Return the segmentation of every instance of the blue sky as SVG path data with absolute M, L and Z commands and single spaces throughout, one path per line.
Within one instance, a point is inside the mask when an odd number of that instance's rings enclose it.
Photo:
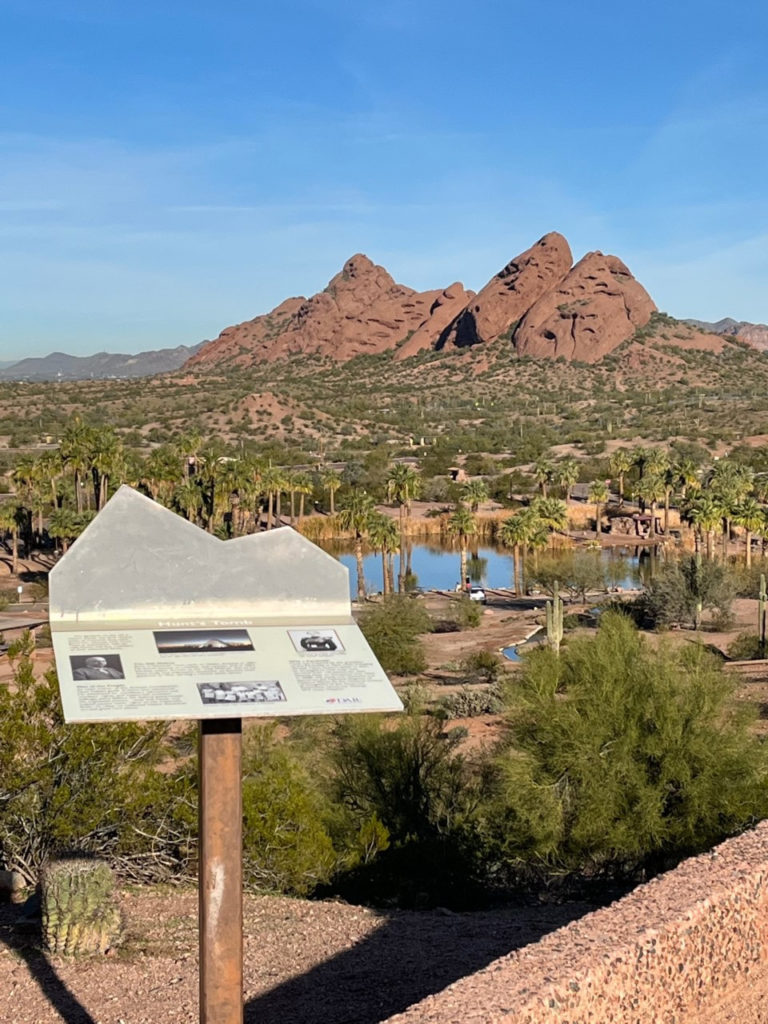
M 356 252 L 363 251 L 412 288 L 435 288 L 459 279 L 476 290 L 508 260 L 550 229 L 565 233 L 577 258 L 593 248 L 621 256 L 663 310 L 674 315 L 768 321 L 768 5 L 752 0 L 611 4 L 580 1 L 297 0 L 249 2 L 184 0 L 0 0 L 0 330 L 0 360 L 61 351 L 135 351 L 215 337 L 223 327 L 266 311 L 289 295 L 314 293 Z

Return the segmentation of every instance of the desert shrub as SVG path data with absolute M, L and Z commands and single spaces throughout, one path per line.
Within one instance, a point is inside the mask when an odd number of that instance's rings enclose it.
M 330 876 L 336 860 L 333 844 L 324 823 L 328 811 L 322 794 L 312 781 L 307 771 L 287 744 L 276 743 L 272 726 L 261 726 L 249 732 L 243 755 L 243 881 L 250 888 L 296 895 L 305 895 Z
M 480 689 L 464 687 L 456 693 L 447 695 L 440 700 L 438 708 L 439 716 L 448 720 L 458 718 L 467 718 L 499 713 L 504 709 L 498 686 L 494 685 Z
M 664 564 L 650 582 L 645 591 L 632 605 L 633 613 L 642 627 L 663 629 L 675 624 L 690 624 L 695 627 L 699 610 L 727 616 L 730 611 L 734 593 L 730 573 L 720 564 L 687 556 L 678 561 Z
M 426 668 L 426 660 L 418 640 L 419 635 L 430 632 L 432 627 L 431 618 L 419 601 L 405 595 L 390 595 L 379 604 L 364 613 L 360 621 L 361 628 L 374 653 L 386 671 L 398 675 L 417 674 Z
M 462 738 L 458 730 L 444 731 L 440 719 L 408 713 L 399 719 L 396 726 L 380 718 L 349 716 L 338 724 L 334 782 L 335 798 L 345 811 L 348 821 L 364 827 L 375 819 L 386 832 L 388 846 L 366 862 L 336 876 L 332 889 L 346 898 L 376 903 L 410 905 L 463 905 L 475 898 L 460 837 L 463 824 L 472 817 L 478 793 L 467 762 L 456 749 Z
M 66 725 L 63 721 L 55 672 L 48 672 L 41 680 L 35 677 L 30 656 L 33 644 L 27 634 L 8 649 L 15 667 L 13 687 L 0 687 L 0 862 L 7 868 L 21 872 L 29 882 L 35 883 L 46 860 L 74 852 L 104 857 L 125 875 L 147 879 L 161 879 L 184 870 L 194 842 L 196 815 L 195 783 L 189 772 L 163 773 L 157 770 L 167 755 L 166 723 L 145 724 L 127 723 L 90 725 Z
M 742 632 L 732 641 L 727 650 L 728 657 L 733 660 L 749 660 L 758 659 L 764 656 L 761 647 L 760 639 L 757 634 L 748 632 Z
M 486 871 L 513 875 L 537 865 L 542 872 L 624 875 L 643 867 L 651 870 L 678 858 L 705 849 L 767 814 L 767 752 L 749 731 L 750 712 L 734 700 L 734 686 L 717 662 L 699 645 L 650 647 L 625 615 L 605 613 L 596 637 L 575 639 L 558 656 L 547 648 L 528 656 L 518 682 L 507 735 L 488 771 L 486 797 L 477 838 Z
M 570 551 L 559 557 L 541 558 L 537 566 L 527 565 L 527 573 L 528 585 L 536 587 L 553 596 L 556 588 L 567 593 L 572 600 L 579 598 L 585 602 L 588 591 L 605 590 L 605 574 L 603 565 L 598 555 L 583 551 Z
M 502 665 L 500 658 L 493 651 L 481 650 L 468 655 L 461 661 L 461 669 L 467 678 L 467 683 L 478 679 L 482 682 L 491 683 L 496 681 L 501 673 Z
M 455 620 L 461 629 L 473 628 L 477 628 L 482 620 L 483 610 L 482 606 L 480 602 L 472 601 L 467 595 L 463 594 L 453 603 L 452 609 Z

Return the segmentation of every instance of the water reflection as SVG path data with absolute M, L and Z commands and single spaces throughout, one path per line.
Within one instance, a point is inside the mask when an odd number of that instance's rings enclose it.
M 410 544 L 405 555 L 405 564 L 410 572 L 409 585 L 429 590 L 453 590 L 460 581 L 460 554 L 458 548 L 436 539 Z M 654 558 L 644 549 L 612 547 L 595 553 L 594 557 L 602 562 L 605 572 L 606 584 L 611 587 L 630 589 L 637 585 L 638 579 L 647 580 L 653 568 Z M 490 545 L 478 545 L 468 552 L 467 571 L 473 584 L 493 589 L 514 587 L 514 565 L 511 551 Z M 368 551 L 364 557 L 364 572 L 367 592 L 374 593 L 383 590 L 381 558 L 376 552 Z M 320 545 L 340 560 L 350 570 L 350 590 L 353 595 L 356 591 L 356 561 L 351 545 L 340 542 L 325 542 Z M 561 557 L 568 558 L 574 552 L 567 550 L 559 553 Z M 545 557 L 558 557 L 558 551 Z

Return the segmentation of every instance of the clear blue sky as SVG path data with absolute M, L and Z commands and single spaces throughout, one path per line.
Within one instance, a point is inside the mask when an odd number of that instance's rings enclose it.
M 263 313 L 287 296 L 320 290 L 351 254 L 361 250 L 412 288 L 434 288 L 458 279 L 477 289 L 510 258 L 551 229 L 565 233 L 577 258 L 593 248 L 620 255 L 662 308 L 677 316 L 768 321 L 768 5 L 762 0 L 671 0 L 608 4 L 591 0 L 472 0 L 217 0 L 0 0 L 0 361 L 59 349 L 75 353 L 139 350 L 215 337 L 224 326 Z

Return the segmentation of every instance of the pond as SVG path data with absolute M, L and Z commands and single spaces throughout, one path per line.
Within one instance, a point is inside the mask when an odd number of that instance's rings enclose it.
M 437 540 L 415 542 L 410 549 L 410 565 L 413 586 L 428 590 L 453 590 L 460 581 L 460 557 L 458 548 Z M 492 589 L 513 587 L 514 583 L 513 555 L 509 550 L 481 544 L 469 550 L 467 566 L 472 583 Z M 647 550 L 640 555 L 634 548 L 606 548 L 594 555 L 607 566 L 613 561 L 616 570 L 615 585 L 628 589 L 636 586 L 640 575 L 645 575 L 644 563 L 647 558 Z M 349 569 L 351 595 L 356 595 L 356 562 L 353 550 L 349 544 L 338 542 L 325 542 L 320 545 L 336 557 Z M 368 551 L 364 557 L 364 570 L 367 592 L 376 593 L 382 591 L 382 567 L 380 554 Z M 395 560 L 395 577 L 398 571 L 398 556 Z

